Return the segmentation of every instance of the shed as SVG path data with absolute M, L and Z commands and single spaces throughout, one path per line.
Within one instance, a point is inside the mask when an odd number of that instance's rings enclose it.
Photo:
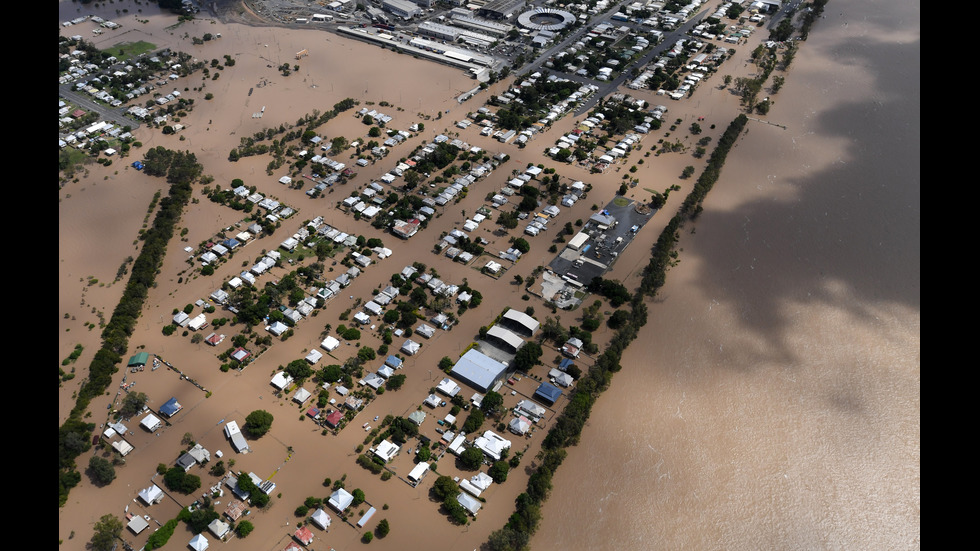
M 137 514 L 132 517 L 127 526 L 135 535 L 140 533 L 149 526 L 148 522 L 141 516 Z

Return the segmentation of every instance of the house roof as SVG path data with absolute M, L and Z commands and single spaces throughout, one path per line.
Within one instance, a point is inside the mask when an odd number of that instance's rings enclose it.
M 135 534 L 138 534 L 148 527 L 148 523 L 142 516 L 138 515 L 134 515 L 127 525 Z
M 326 422 L 332 426 L 336 427 L 343 418 L 343 414 L 339 411 L 335 411 L 326 417 Z
M 328 501 L 329 505 L 340 512 L 342 512 L 349 507 L 353 500 L 353 496 L 343 488 L 340 488 L 332 493 Z
M 173 415 L 182 409 L 182 406 L 178 403 L 176 398 L 174 396 L 159 408 L 161 413 L 168 416 L 168 417 Z
M 141 352 L 134 355 L 130 358 L 128 363 L 128 367 L 145 365 L 148 361 L 149 355 L 147 352 Z
M 535 392 L 534 397 L 537 398 L 541 398 L 552 404 L 561 396 L 561 390 L 547 382 L 543 382 Z
M 323 529 L 325 529 L 330 526 L 331 522 L 331 518 L 322 508 L 318 508 L 312 515 L 312 521 Z
M 293 535 L 299 541 L 305 545 L 307 545 L 313 541 L 314 537 L 312 533 L 309 529 L 305 527 L 301 527 L 295 531 Z

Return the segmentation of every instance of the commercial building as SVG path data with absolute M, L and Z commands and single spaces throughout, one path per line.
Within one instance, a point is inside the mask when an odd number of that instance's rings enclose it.
M 539 327 L 540 323 L 532 317 L 525 313 L 512 309 L 506 311 L 501 319 L 501 325 L 503 325 L 512 331 L 525 337 L 532 337 Z
M 422 9 L 415 4 L 406 0 L 382 0 L 382 9 L 391 13 L 404 19 L 410 19 L 418 16 L 422 14 Z
M 523 339 L 511 331 L 499 325 L 495 325 L 486 332 L 487 340 L 494 344 L 511 353 L 515 353 L 526 343 Z
M 470 349 L 455 364 L 450 373 L 455 378 L 479 391 L 484 393 L 491 389 L 495 384 L 503 378 L 508 368 L 507 364 L 495 360 L 475 349 Z

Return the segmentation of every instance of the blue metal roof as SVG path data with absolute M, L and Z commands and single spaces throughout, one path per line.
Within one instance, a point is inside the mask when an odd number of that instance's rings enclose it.
M 160 412 L 165 415 L 169 416 L 173 415 L 180 410 L 182 406 L 178 403 L 176 398 L 173 397 L 160 407 Z
M 536 391 L 534 396 L 539 397 L 553 404 L 561 395 L 561 390 L 547 382 L 543 382 Z

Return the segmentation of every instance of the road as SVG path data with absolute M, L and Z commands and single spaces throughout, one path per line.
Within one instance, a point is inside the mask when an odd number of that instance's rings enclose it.
M 127 117 L 121 109 L 101 104 L 92 100 L 87 94 L 74 91 L 72 84 L 63 84 L 59 86 L 59 96 L 69 102 L 89 111 L 94 111 L 99 113 L 101 119 L 121 127 L 129 126 L 133 131 L 141 127 L 140 123 Z

